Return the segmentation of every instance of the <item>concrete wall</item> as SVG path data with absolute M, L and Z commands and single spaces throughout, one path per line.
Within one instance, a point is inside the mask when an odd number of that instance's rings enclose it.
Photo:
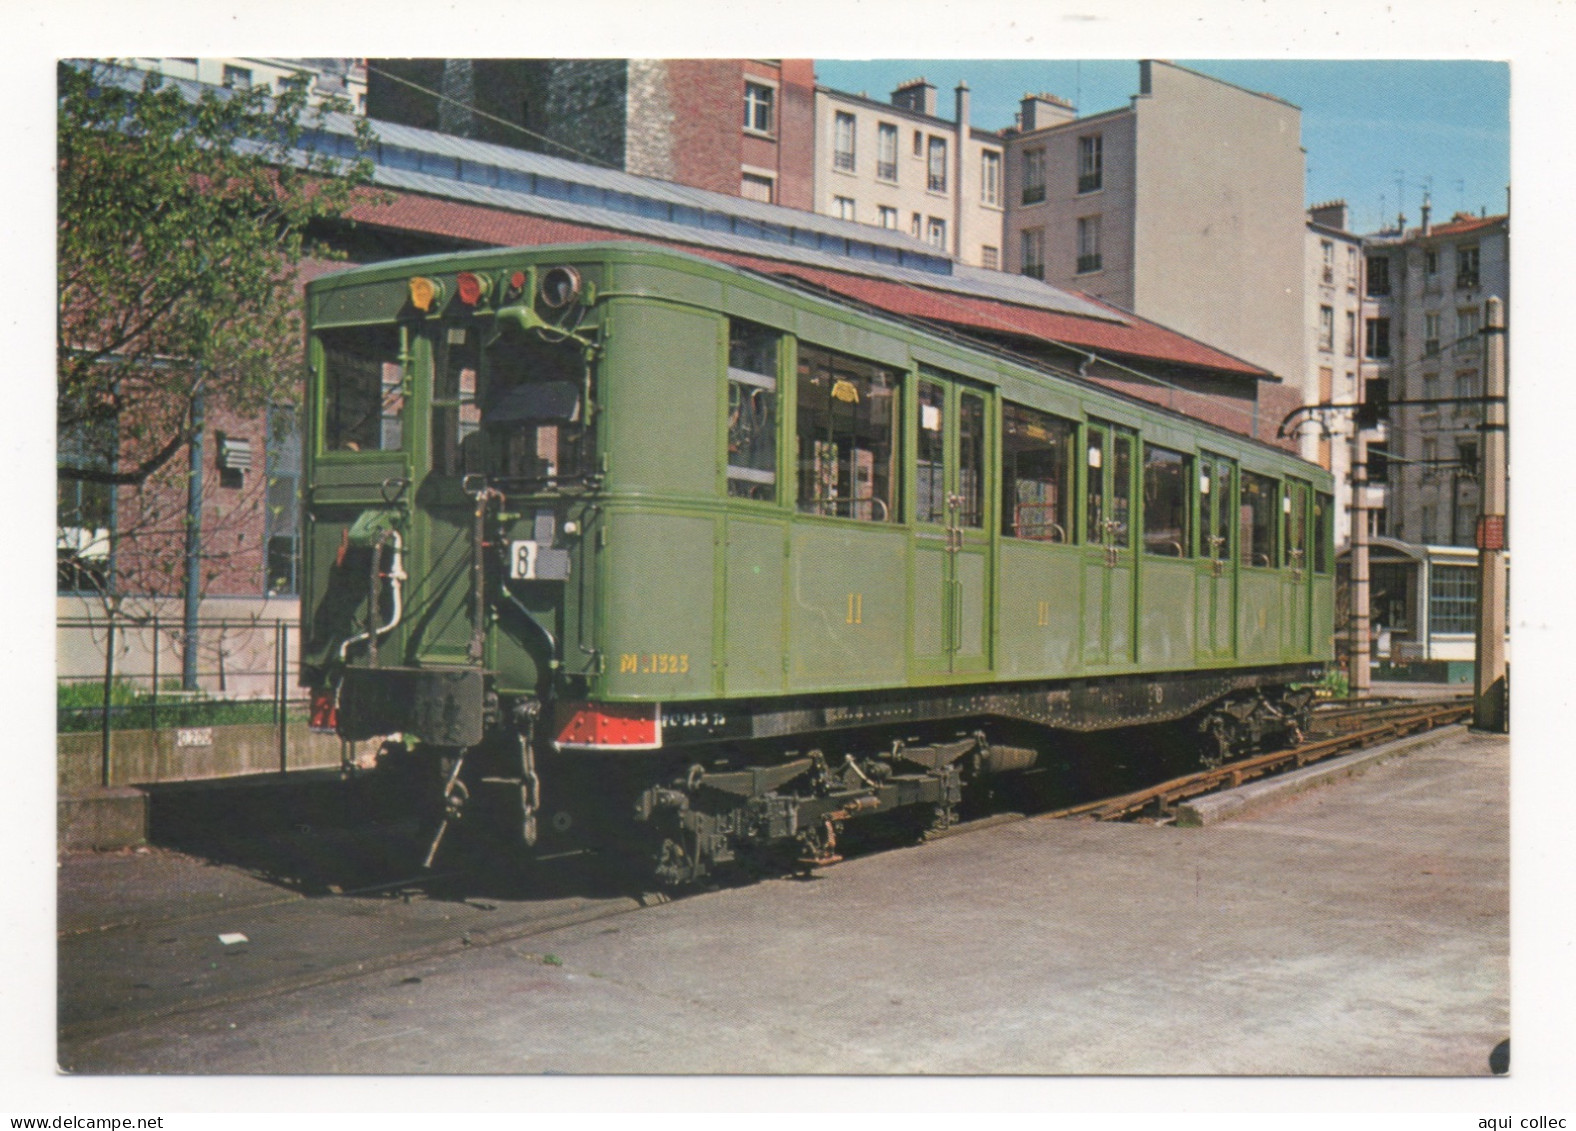
M 1294 106 L 1165 63 L 1144 62 L 1140 94 L 1134 101 L 1136 179 L 1134 309 L 1139 313 L 1265 367 L 1294 383 L 1303 370 L 1304 157 L 1300 141 L 1300 111 Z
M 207 728 L 208 735 L 187 735 L 187 739 L 211 736 L 211 742 L 183 746 L 181 732 L 174 729 L 112 731 L 109 782 L 114 787 L 222 778 L 279 771 L 278 728 L 268 724 L 255 725 Z M 83 796 L 99 789 L 102 778 L 102 735 L 97 731 L 57 735 L 57 792 L 62 797 Z M 342 747 L 336 735 L 309 732 L 303 722 L 288 726 L 286 767 L 290 770 L 339 767 Z

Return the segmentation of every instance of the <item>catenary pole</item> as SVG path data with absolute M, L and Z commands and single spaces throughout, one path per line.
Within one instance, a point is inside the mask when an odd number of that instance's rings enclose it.
M 1369 538 L 1367 500 L 1367 440 L 1361 425 L 1354 425 L 1352 433 L 1351 476 L 1352 493 L 1351 501 L 1350 607 L 1349 612 L 1349 693 L 1354 696 L 1365 696 L 1371 688 Z
M 1503 303 L 1499 297 L 1488 298 L 1484 330 L 1487 356 L 1482 448 L 1483 502 L 1477 530 L 1478 564 L 1478 608 L 1476 650 L 1474 726 L 1485 731 L 1508 732 L 1508 673 L 1505 647 L 1507 608 L 1508 433 L 1506 333 Z

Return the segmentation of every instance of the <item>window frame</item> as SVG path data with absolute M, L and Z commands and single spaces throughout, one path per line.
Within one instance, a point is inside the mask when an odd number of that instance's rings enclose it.
M 1079 421 L 1003 398 L 1001 436 L 998 457 L 998 477 L 1001 496 L 1000 532 L 1003 538 L 1054 545 L 1075 545 L 1078 541 L 1079 458 L 1081 429 Z M 1052 452 L 1052 461 L 1059 459 L 1059 480 L 1031 479 L 1018 474 L 1016 461 L 1009 473 L 1008 458 L 1026 451 Z M 1057 517 L 1037 525 L 1055 527 L 1061 531 L 1061 538 L 1028 535 L 1019 531 L 1018 514 L 1023 506 L 1047 506 L 1056 508 Z M 1060 458 L 1055 455 L 1057 444 L 1048 442 L 1039 447 L 1013 447 L 1015 427 L 1044 429 L 1048 436 L 1059 436 L 1063 443 Z M 1058 497 L 1054 503 L 1025 503 L 1016 498 L 1021 493 L 1016 489 L 1019 482 L 1033 482 L 1043 487 L 1054 482 Z
M 744 117 L 743 130 L 752 135 L 774 138 L 776 124 L 775 101 L 777 90 L 774 85 L 747 77 L 744 81 Z M 756 123 L 764 111 L 766 124 L 762 126 Z
M 1078 136 L 1077 192 L 1079 196 L 1103 190 L 1103 134 L 1095 133 Z
M 835 171 L 853 173 L 857 172 L 857 118 L 854 114 L 837 109 L 834 113 L 833 125 L 832 166 Z
M 989 207 L 1000 207 L 1002 203 L 1002 152 L 997 150 L 982 149 L 980 170 L 981 180 L 981 205 Z

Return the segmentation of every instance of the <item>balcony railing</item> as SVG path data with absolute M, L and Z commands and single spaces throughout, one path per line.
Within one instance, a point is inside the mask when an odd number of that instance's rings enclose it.
M 1079 255 L 1077 259 L 1077 273 L 1082 274 L 1101 270 L 1102 264 L 1102 258 L 1100 253 Z
M 1102 186 L 1102 172 L 1082 172 L 1078 178 L 1078 193 L 1083 194 L 1100 190 Z

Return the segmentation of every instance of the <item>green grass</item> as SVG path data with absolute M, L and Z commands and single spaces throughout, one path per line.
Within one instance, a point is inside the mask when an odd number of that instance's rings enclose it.
M 202 694 L 195 696 L 160 694 L 156 706 L 152 694 L 125 680 L 117 679 L 111 684 L 110 705 L 110 726 L 112 730 L 149 729 L 156 719 L 159 728 L 265 724 L 272 724 L 277 720 L 273 700 L 229 700 L 210 698 Z M 57 682 L 57 730 L 62 733 L 97 731 L 102 727 L 103 681 Z M 306 709 L 292 706 L 287 709 L 287 720 L 293 722 L 306 720 Z

